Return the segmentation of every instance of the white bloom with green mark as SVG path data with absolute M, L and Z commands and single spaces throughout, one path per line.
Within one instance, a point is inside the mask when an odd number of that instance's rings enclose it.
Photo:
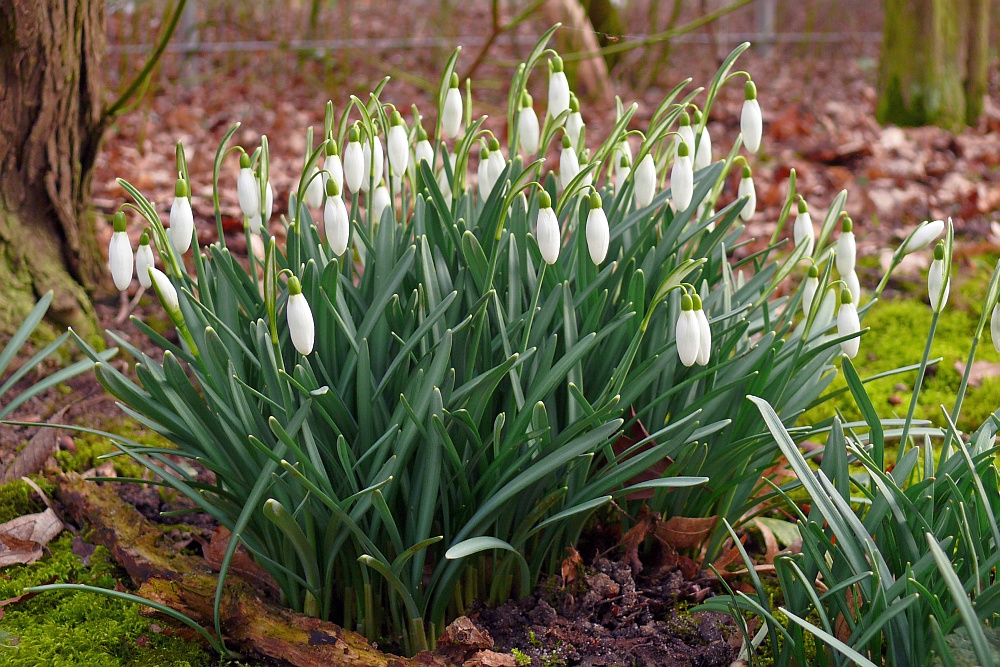
M 644 208 L 650 204 L 655 194 L 656 184 L 656 169 L 654 160 L 651 154 L 647 153 L 640 161 L 634 171 L 633 177 L 634 185 L 634 197 L 637 208 Z
M 679 212 L 687 209 L 693 199 L 693 164 L 687 144 L 682 142 L 678 147 L 671 173 L 671 190 L 674 209 Z
M 349 215 L 341 193 L 334 180 L 329 179 L 326 186 L 327 196 L 324 208 L 324 225 L 328 243 L 332 252 L 337 256 L 342 256 L 348 247 L 350 232 L 350 224 Z
M 851 293 L 849 289 L 845 288 L 841 290 L 841 303 L 837 317 L 837 328 L 838 336 L 844 336 L 858 333 L 861 329 L 858 312 Z M 855 358 L 858 353 L 860 345 L 860 337 L 856 336 L 840 343 L 842 351 L 850 358 Z
M 547 115 L 551 118 L 555 118 L 568 109 L 570 104 L 570 90 L 567 77 L 565 73 L 562 59 L 558 55 L 549 60 L 550 69 L 548 91 L 548 102 Z
M 381 221 L 384 211 L 391 206 L 391 196 L 387 187 L 382 182 L 375 190 L 372 196 L 372 209 L 375 221 Z
M 569 105 L 570 113 L 567 118 L 565 127 L 566 132 L 575 148 L 581 149 L 581 137 L 585 127 L 580 110 L 579 102 L 575 94 L 571 92 Z
M 574 147 L 568 134 L 564 134 L 562 138 L 562 147 L 560 155 L 559 172 L 559 180 L 561 189 L 565 189 L 569 184 L 580 172 L 580 164 Z
M 747 81 L 745 85 L 745 100 L 742 108 L 740 124 L 743 143 L 749 152 L 758 153 L 762 138 L 762 114 L 757 98 L 756 85 L 751 81 Z
M 815 230 L 804 198 L 798 196 L 797 214 L 793 226 L 793 238 L 795 247 L 805 246 L 803 257 L 811 257 L 814 251 L 815 237 Z
M 539 207 L 536 220 L 535 236 L 543 261 L 550 265 L 555 264 L 558 259 L 561 246 L 560 232 L 558 219 L 551 205 L 551 196 L 544 190 L 538 195 Z
M 696 358 L 696 362 L 703 367 L 708 364 L 710 360 L 712 341 L 712 337 L 710 325 L 700 297 L 697 293 L 692 297 L 694 312 L 698 323 L 699 341 L 698 353 Z
M 148 231 L 143 231 L 139 241 L 139 245 L 135 254 L 135 260 L 136 274 L 141 286 L 145 289 L 151 288 L 151 280 L 148 269 L 155 265 L 155 261 L 152 249 L 149 242 L 149 236 Z
M 945 223 L 942 219 L 933 221 L 926 221 L 920 224 L 907 238 L 902 246 L 900 251 L 903 256 L 925 248 L 942 234 L 945 228 Z
M 194 222 L 187 183 L 182 179 L 178 179 L 175 184 L 175 196 L 171 206 L 169 217 L 170 228 L 170 239 L 176 251 L 183 256 L 191 247 L 194 230 Z
M 127 290 L 131 282 L 133 274 L 133 254 L 126 228 L 126 220 L 124 212 L 118 210 L 113 217 L 113 232 L 109 246 L 109 263 L 113 281 L 117 289 L 123 292 Z
M 388 135 L 388 155 L 390 168 L 397 174 L 402 174 L 406 172 L 410 155 L 408 137 L 406 127 L 403 122 L 401 115 L 398 111 L 392 110 L 390 121 L 391 126 Z
M 300 354 L 307 356 L 312 352 L 315 338 L 315 327 L 311 309 L 305 297 L 302 293 L 299 279 L 292 275 L 288 280 L 288 297 L 286 307 L 286 313 L 288 329 L 293 345 Z
M 696 171 L 708 167 L 712 161 L 712 142 L 706 122 L 706 126 L 701 128 L 698 136 L 697 147 L 694 157 L 694 168 Z M 700 124 L 701 120 L 700 113 L 696 113 L 695 118 L 695 122 Z
M 819 287 L 819 275 L 818 268 L 814 263 L 810 263 L 806 279 L 803 284 L 802 310 L 805 317 L 808 317 L 812 307 L 812 304 Z
M 161 271 L 154 267 L 148 267 L 148 274 L 152 279 L 152 283 L 164 307 L 172 316 L 176 317 L 180 316 L 179 302 L 176 290 L 168 277 Z
M 701 340 L 701 327 L 694 311 L 693 298 L 685 293 L 681 298 L 681 312 L 676 324 L 675 332 L 677 352 L 681 363 L 687 367 L 694 365 L 698 359 Z
M 540 130 L 538 117 L 533 107 L 533 100 L 530 94 L 525 90 L 522 95 L 520 107 L 517 120 L 518 124 L 518 140 L 526 155 L 533 155 L 538 152 L 540 137 Z
M 324 160 L 323 167 L 324 172 L 323 179 L 323 187 L 325 192 L 327 180 L 333 179 L 337 186 L 337 191 L 342 193 L 344 186 L 344 171 L 336 140 L 331 137 L 328 141 L 326 148 L 326 156 Z
M 253 171 L 250 167 L 251 163 L 249 154 L 242 153 L 240 157 L 240 169 L 237 184 L 237 191 L 240 208 L 245 218 L 251 218 L 255 213 L 259 215 L 260 211 L 260 193 L 257 179 Z
M 422 126 L 418 126 L 417 131 L 417 140 L 414 151 L 415 161 L 418 166 L 421 162 L 425 162 L 430 166 L 433 160 L 433 147 L 429 141 L 427 133 Z
M 756 211 L 756 205 L 757 201 L 755 187 L 752 177 L 752 170 L 746 163 L 743 167 L 737 195 L 739 199 L 747 195 L 748 198 L 740 212 L 740 218 L 745 222 L 750 220 Z
M 948 268 L 945 263 L 945 241 L 939 241 L 934 250 L 934 258 L 928 272 L 928 294 L 931 307 L 933 312 L 941 312 L 947 303 L 950 293 L 950 275 L 946 281 L 945 277 L 948 272 Z
M 600 265 L 607 255 L 610 237 L 608 219 L 603 209 L 601 196 L 595 191 L 589 197 L 590 210 L 587 218 L 586 229 L 586 235 L 589 253 L 592 260 L 596 265 Z
M 348 133 L 348 143 L 345 149 L 343 160 L 344 177 L 348 188 L 353 194 L 361 191 L 362 183 L 365 178 L 364 161 L 364 152 L 360 142 L 360 131 L 357 125 L 351 127 Z
M 855 272 L 856 264 L 856 240 L 853 231 L 853 222 L 849 216 L 843 214 L 841 233 L 837 242 L 836 265 L 838 271 L 842 277 Z
M 447 92 L 444 105 L 441 116 L 441 125 L 442 133 L 448 138 L 456 137 L 461 129 L 463 110 L 463 103 L 461 94 L 459 88 L 459 78 L 457 74 L 453 72 L 450 77 L 449 88 Z

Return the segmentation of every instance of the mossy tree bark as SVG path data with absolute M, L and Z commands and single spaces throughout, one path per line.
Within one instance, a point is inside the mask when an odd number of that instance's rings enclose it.
M 101 97 L 100 63 L 105 46 L 104 23 L 104 0 L 16 0 L 0 3 L 0 341 L 11 333 L 33 306 L 36 298 L 52 288 L 55 294 L 47 317 L 57 326 L 73 326 L 82 336 L 93 337 L 100 333 L 95 313 L 87 289 L 96 287 L 103 272 L 103 258 L 96 241 L 96 217 L 89 206 L 91 179 L 98 148 L 105 126 Z
M 937 125 L 956 131 L 966 124 L 974 124 L 981 113 L 987 78 L 990 0 L 885 0 L 885 14 L 879 85 L 877 117 L 880 122 L 909 126 Z

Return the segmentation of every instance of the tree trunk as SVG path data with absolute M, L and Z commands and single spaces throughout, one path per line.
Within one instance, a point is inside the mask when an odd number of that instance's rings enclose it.
M 0 341 L 10 334 L 34 305 L 36 297 L 51 289 L 56 292 L 48 316 L 58 326 L 71 326 L 87 338 L 99 336 L 97 319 L 86 290 L 95 288 L 105 272 L 102 254 L 96 243 L 96 216 L 89 207 L 91 180 L 97 151 L 105 127 L 101 103 L 101 61 L 105 46 L 104 0 L 10 0 L 0 3 L 0 287 Z
M 877 117 L 880 122 L 908 126 L 937 125 L 954 130 L 975 122 L 981 112 L 986 84 L 989 31 L 989 0 L 885 0 L 884 30 L 879 83 Z

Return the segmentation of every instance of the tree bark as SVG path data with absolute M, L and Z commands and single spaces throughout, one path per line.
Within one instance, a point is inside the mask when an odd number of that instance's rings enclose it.
M 93 338 L 99 335 L 99 326 L 86 290 L 96 287 L 104 271 L 102 254 L 96 243 L 96 217 L 89 206 L 93 167 L 105 125 L 101 103 L 101 60 L 105 49 L 104 0 L 16 0 L 0 3 L 0 284 L 3 290 L 0 302 L 0 340 L 11 333 L 33 306 L 37 296 L 51 289 L 56 292 L 48 316 L 57 326 L 72 326 L 82 335 Z

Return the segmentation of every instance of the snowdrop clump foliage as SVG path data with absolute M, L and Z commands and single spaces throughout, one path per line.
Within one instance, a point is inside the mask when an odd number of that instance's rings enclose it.
M 748 43 L 734 50 L 704 89 L 683 81 L 667 94 L 641 129 L 635 119 L 637 105 L 616 104 L 614 126 L 606 137 L 587 136 L 559 56 L 547 47 L 553 27 L 511 76 L 504 147 L 476 116 L 475 82 L 457 80 L 457 50 L 447 62 L 432 115 L 404 117 L 405 99 L 389 106 L 385 80 L 366 97 L 328 103 L 320 140 L 306 130 L 306 152 L 286 212 L 271 218 L 269 138 L 248 149 L 228 145 L 238 126 L 231 128 L 214 159 L 213 191 L 235 180 L 248 248 L 260 244 L 261 257 L 237 258 L 227 244 L 219 196 L 214 201 L 217 241 L 203 247 L 193 232 L 187 255 L 169 240 L 156 207 L 125 180 L 120 180 L 147 226 L 150 253 L 142 251 L 144 269 L 180 336 L 175 345 L 138 320 L 135 324 L 165 350 L 155 359 L 119 340 L 136 358 L 139 384 L 104 363 L 96 374 L 110 391 L 177 445 L 177 455 L 196 459 L 215 472 L 217 483 L 207 487 L 175 474 L 142 445 L 117 437 L 117 445 L 234 531 L 224 569 L 241 541 L 273 576 L 290 607 L 339 622 L 372 638 L 392 636 L 410 653 L 432 645 L 440 630 L 478 598 L 497 602 L 528 591 L 541 574 L 554 571 L 591 513 L 613 500 L 634 515 L 633 491 L 646 490 L 658 512 L 739 520 L 777 449 L 757 414 L 742 405 L 747 393 L 762 395 L 782 414 L 796 415 L 817 400 L 832 379 L 844 337 L 834 305 L 829 232 L 843 208 L 847 193 L 836 198 L 823 222 L 809 279 L 786 296 L 778 287 L 795 282 L 802 251 L 788 252 L 777 235 L 760 253 L 746 254 L 743 221 L 758 216 L 749 165 L 761 141 L 760 116 L 750 75 L 731 70 Z M 752 103 L 741 119 L 743 139 L 714 159 L 705 127 L 720 88 L 746 80 Z M 111 247 L 114 281 L 123 290 L 131 279 L 132 257 L 126 236 Z M 652 434 L 618 457 L 611 446 L 636 422 Z M 668 456 L 674 461 L 662 478 L 634 484 L 635 475 Z M 727 537 L 721 521 L 705 548 L 711 560 Z M 784 226 L 796 192 L 793 172 L 778 230 Z M 548 102 L 540 128 L 529 87 Z M 190 184 L 182 146 L 177 146 L 178 177 Z M 558 166 L 539 157 L 559 153 Z

